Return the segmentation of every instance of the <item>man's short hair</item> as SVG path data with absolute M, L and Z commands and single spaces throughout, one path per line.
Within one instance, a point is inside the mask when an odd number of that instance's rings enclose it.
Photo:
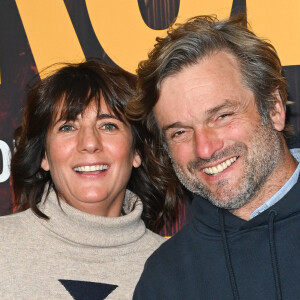
M 176 74 L 186 67 L 196 64 L 202 59 L 218 51 L 227 51 L 233 54 L 237 59 L 245 86 L 249 88 L 254 94 L 256 101 L 256 105 L 264 123 L 268 121 L 270 117 L 270 113 L 274 106 L 274 91 L 278 90 L 285 108 L 287 103 L 286 80 L 282 74 L 282 67 L 278 56 L 273 46 L 268 42 L 256 36 L 247 26 L 246 15 L 240 14 L 225 20 L 220 21 L 214 16 L 197 16 L 189 19 L 183 24 L 178 24 L 173 28 L 169 29 L 166 37 L 162 38 L 156 38 L 157 42 L 153 50 L 150 52 L 147 60 L 140 62 L 137 72 L 139 78 L 137 96 L 136 101 L 132 102 L 128 109 L 129 114 L 132 118 L 145 120 L 150 131 L 160 134 L 152 110 L 158 100 L 162 81 L 167 77 Z M 287 135 L 291 131 L 290 127 L 286 125 L 283 133 Z

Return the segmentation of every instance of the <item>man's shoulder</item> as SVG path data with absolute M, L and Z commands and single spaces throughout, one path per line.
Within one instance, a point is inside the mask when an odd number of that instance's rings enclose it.
M 178 232 L 164 243 L 156 250 L 153 253 L 147 260 L 145 264 L 144 270 L 138 283 L 136 289 L 134 299 L 152 299 L 153 293 L 157 295 L 167 289 L 170 293 L 169 288 L 173 289 L 171 286 L 173 281 L 181 276 L 182 279 L 186 274 L 182 271 L 182 267 L 184 264 L 184 252 L 189 244 L 190 228 L 190 224 L 185 226 Z M 162 284 L 164 282 L 167 284 Z
M 190 233 L 191 229 L 191 224 L 187 224 L 189 225 L 186 225 L 179 231 L 173 236 L 171 237 L 167 240 L 156 250 L 153 253 L 149 258 L 147 262 L 148 265 L 153 265 L 151 264 L 157 265 L 161 261 L 165 261 L 163 262 L 169 261 L 173 262 L 178 257 L 180 257 L 181 253 L 185 248 L 189 241 L 191 237 Z

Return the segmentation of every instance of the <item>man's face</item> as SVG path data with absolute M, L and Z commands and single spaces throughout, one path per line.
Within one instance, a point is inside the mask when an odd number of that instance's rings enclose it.
M 271 119 L 267 124 L 263 124 L 257 109 L 253 92 L 243 84 L 242 78 L 236 58 L 230 53 L 221 51 L 202 59 L 199 63 L 187 67 L 180 72 L 163 80 L 159 99 L 154 108 L 154 113 L 159 126 L 164 134 L 170 156 L 175 170 L 179 179 L 189 190 L 204 197 L 217 206 L 229 209 L 238 209 L 255 197 L 274 169 L 282 158 L 283 145 Z

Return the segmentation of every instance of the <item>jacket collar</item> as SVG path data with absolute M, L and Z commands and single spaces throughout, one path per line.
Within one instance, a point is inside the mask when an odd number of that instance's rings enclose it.
M 286 195 L 282 199 L 272 206 L 257 216 L 252 219 L 248 221 L 242 219 L 234 215 L 227 210 L 218 208 L 205 199 L 200 196 L 194 196 L 192 207 L 194 217 L 192 221 L 196 228 L 203 225 L 217 231 L 220 231 L 219 211 L 221 211 L 224 216 L 224 220 L 226 228 L 226 231 L 231 231 L 233 232 L 245 229 L 267 224 L 268 220 L 269 213 L 272 211 L 276 211 L 277 215 L 276 214 L 275 222 L 282 219 L 287 218 L 294 214 L 300 213 L 300 202 L 299 198 L 300 192 L 300 177 L 298 181 Z

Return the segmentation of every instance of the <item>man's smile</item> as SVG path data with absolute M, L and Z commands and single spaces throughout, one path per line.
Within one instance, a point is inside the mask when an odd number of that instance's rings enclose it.
M 216 175 L 220 173 L 226 169 L 236 161 L 238 157 L 236 156 L 235 156 L 215 166 L 211 167 L 204 168 L 202 171 L 207 174 L 210 175 Z

